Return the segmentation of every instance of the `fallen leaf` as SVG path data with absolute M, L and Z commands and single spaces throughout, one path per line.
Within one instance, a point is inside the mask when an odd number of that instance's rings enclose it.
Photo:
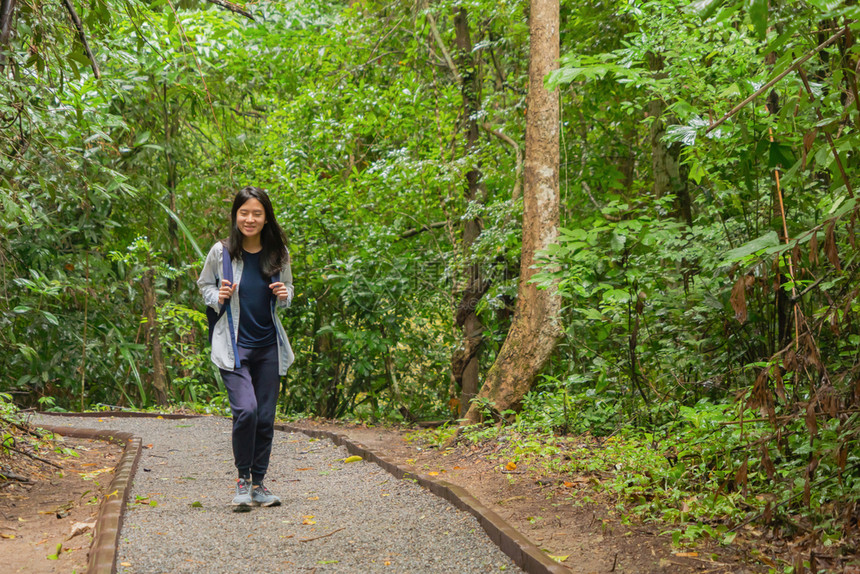
M 457 465 L 453 466 L 453 470 L 457 470 L 462 468 L 459 466 L 455 466 Z
M 559 563 L 564 562 L 568 559 L 570 555 L 561 555 L 559 556 L 549 555 L 549 558 Z
M 563 483 L 565 487 L 570 488 L 574 486 L 575 486 L 574 483 L 566 481 Z
M 357 462 L 363 460 L 361 456 L 353 455 L 355 456 L 351 456 L 344 459 L 343 460 L 344 463 L 348 463 Z
M 15 535 L 14 534 L 10 534 L 0 533 L 0 538 L 9 539 L 15 539 Z
M 384 564 L 386 566 L 390 566 L 391 564 L 391 562 L 389 561 L 385 561 Z
M 127 567 L 132 565 L 131 564 L 130 562 L 123 562 L 119 565 Z
M 308 497 L 307 500 L 319 500 L 319 496 L 314 496 L 312 497 Z
M 699 553 L 697 552 L 680 552 L 678 553 L 674 553 L 674 556 L 679 557 L 698 557 Z
M 427 473 L 429 474 L 427 475 L 432 476 L 438 476 L 439 474 L 439 472 L 432 471 Z
M 203 505 L 202 504 L 200 501 L 196 501 L 191 504 L 192 509 L 193 508 L 202 508 Z
M 294 469 L 297 471 L 306 471 L 314 469 L 311 467 L 307 467 L 305 468 L 300 468 Z
M 55 553 L 47 556 L 47 559 L 52 560 L 58 560 L 59 556 L 61 553 L 63 548 L 62 547 L 62 543 L 58 543 L 56 547 Z
M 101 474 L 114 471 L 114 467 L 106 467 L 108 468 L 103 468 L 96 470 L 84 473 L 79 473 L 82 479 L 86 481 L 91 480 L 95 478 Z
M 505 467 L 508 471 L 513 471 L 517 469 L 517 464 L 512 461 L 511 461 L 507 463 Z

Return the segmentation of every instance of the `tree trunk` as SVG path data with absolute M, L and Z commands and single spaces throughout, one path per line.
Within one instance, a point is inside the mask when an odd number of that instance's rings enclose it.
M 166 388 L 166 373 L 156 315 L 156 304 L 154 284 L 154 272 L 150 269 L 145 272 L 141 282 L 144 296 L 144 315 L 146 319 L 146 338 L 151 350 L 152 366 L 152 375 L 151 384 L 155 401 L 160 406 L 168 405 L 168 396 Z
M 178 128 L 176 120 L 171 117 L 171 107 L 168 100 L 168 89 L 165 83 L 163 89 L 164 129 L 164 136 L 165 142 L 164 151 L 166 167 L 166 187 L 168 191 L 168 208 L 176 215 L 177 164 L 172 152 L 173 147 L 172 140 Z M 171 248 L 168 257 L 168 261 L 172 267 L 179 267 L 178 225 L 172 216 L 167 216 L 168 234 Z M 168 282 L 168 288 L 170 292 L 175 293 L 179 291 L 179 279 L 170 278 Z
M 0 0 L 0 52 L 8 45 L 12 27 L 12 21 L 16 4 L 16 0 Z M 5 69 L 6 61 L 6 54 L 0 54 L 0 74 Z
M 681 173 L 679 158 L 680 150 L 679 145 L 669 146 L 663 141 L 666 131 L 666 124 L 662 117 L 665 110 L 665 105 L 662 99 L 656 98 L 647 105 L 648 115 L 653 118 L 650 128 L 650 138 L 652 153 L 653 191 L 654 197 L 661 198 L 668 194 L 675 194 L 675 208 L 673 216 L 683 221 L 689 228 L 693 225 L 691 200 L 685 175 Z M 648 60 L 650 68 L 657 78 L 665 77 L 663 59 L 660 55 L 649 54 Z
M 463 416 L 469 407 L 471 399 L 476 396 L 479 387 L 480 361 L 484 327 L 475 311 L 478 303 L 487 290 L 489 285 L 482 276 L 480 265 L 476 263 L 467 266 L 465 288 L 459 293 L 460 301 L 455 312 L 455 323 L 463 332 L 463 344 L 451 357 L 451 374 L 456 387 L 460 387 L 459 416 Z M 457 49 L 457 64 L 459 75 L 462 79 L 461 90 L 464 107 L 464 115 L 467 119 L 467 129 L 464 155 L 469 156 L 478 140 L 479 132 L 476 115 L 480 107 L 478 72 L 472 54 L 472 45 L 469 28 L 468 15 L 464 8 L 457 8 L 454 15 L 454 20 Z M 469 260 L 471 248 L 482 231 L 481 219 L 474 218 L 466 221 L 464 226 L 462 248 L 464 259 Z M 480 201 L 479 189 L 481 172 L 476 164 L 466 174 L 465 198 L 470 202 Z
M 512 326 L 477 398 L 489 400 L 495 409 L 502 411 L 516 406 L 530 389 L 536 376 L 550 357 L 560 334 L 558 319 L 561 303 L 555 288 L 540 290 L 529 281 L 536 272 L 533 268 L 537 251 L 547 248 L 557 238 L 559 223 L 559 106 L 557 91 L 547 92 L 543 82 L 544 77 L 557 67 L 559 55 L 559 0 L 532 0 L 530 23 L 531 50 L 529 69 L 529 90 L 527 104 L 526 147 L 524 177 L 524 201 L 522 249 L 518 293 Z M 472 405 L 466 415 L 467 422 L 478 422 L 481 417 L 480 408 Z

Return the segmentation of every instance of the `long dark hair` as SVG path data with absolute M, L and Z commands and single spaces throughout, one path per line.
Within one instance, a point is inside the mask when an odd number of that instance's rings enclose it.
M 290 261 L 287 245 L 286 235 L 277 222 L 271 202 L 267 194 L 263 189 L 252 186 L 246 186 L 237 193 L 232 204 L 231 215 L 231 229 L 229 238 L 226 246 L 232 260 L 242 260 L 243 236 L 237 225 L 237 213 L 241 206 L 251 199 L 256 199 L 261 203 L 264 209 L 266 222 L 261 231 L 261 242 L 262 248 L 260 260 L 263 277 L 270 277 L 279 273 Z

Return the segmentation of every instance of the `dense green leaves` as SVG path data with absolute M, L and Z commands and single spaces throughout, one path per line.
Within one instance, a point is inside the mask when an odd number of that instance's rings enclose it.
M 49 398 L 62 409 L 104 405 L 144 407 L 155 402 L 155 370 L 164 369 L 170 399 L 224 412 L 224 391 L 208 357 L 200 299 L 194 283 L 202 254 L 228 231 L 228 205 L 235 188 L 250 183 L 268 188 L 290 241 L 297 297 L 284 318 L 298 358 L 283 387 L 285 411 L 364 418 L 447 417 L 458 390 L 451 382 L 451 355 L 461 346 L 453 312 L 474 265 L 493 283 L 474 309 L 485 327 L 482 373 L 491 365 L 510 324 L 519 266 L 521 169 L 528 59 L 528 5 L 518 0 L 454 2 L 258 2 L 249 6 L 254 21 L 206 3 L 111 1 L 77 6 L 104 77 L 97 81 L 60 4 L 19 5 L 0 92 L 0 297 L 1 389 L 28 406 Z M 562 294 L 564 337 L 542 383 L 525 401 L 519 418 L 535 428 L 611 434 L 633 426 L 652 437 L 693 436 L 704 445 L 670 467 L 629 476 L 628 495 L 641 497 L 660 480 L 686 493 L 697 480 L 728 496 L 713 504 L 760 511 L 763 503 L 743 488 L 773 488 L 794 512 L 807 491 L 819 519 L 856 498 L 856 440 L 858 314 L 855 181 L 858 171 L 857 6 L 842 1 L 650 0 L 643 2 L 562 2 L 562 66 L 545 80 L 562 90 L 562 234 L 545 254 L 537 282 Z M 469 61 L 456 51 L 454 9 L 467 10 L 474 66 L 452 73 L 447 62 Z M 467 113 L 459 78 L 475 79 L 478 109 Z M 148 313 L 154 313 L 165 365 L 155 364 Z M 480 221 L 481 233 L 466 250 L 462 231 L 466 221 Z M 481 171 L 476 200 L 467 199 L 466 173 Z M 785 437 L 763 453 L 757 445 L 772 433 Z M 663 517 L 681 520 L 681 494 Z M 465 145 L 471 117 L 479 130 L 473 145 Z M 154 282 L 154 303 L 145 298 L 146 277 Z M 791 69 L 771 90 L 761 86 Z M 762 419 L 736 426 L 737 416 Z

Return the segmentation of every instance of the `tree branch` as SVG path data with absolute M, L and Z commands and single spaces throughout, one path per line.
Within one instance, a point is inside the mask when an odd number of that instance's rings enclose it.
M 741 110 L 749 103 L 772 87 L 783 78 L 791 73 L 813 56 L 834 42 L 846 32 L 847 28 L 842 28 L 835 34 L 828 39 L 813 50 L 795 61 L 792 65 L 763 86 L 750 96 L 737 105 L 724 116 L 712 124 L 705 130 L 705 134 L 709 133 Z
M 9 419 L 5 417 L 0 417 L 0 420 L 25 432 L 39 439 L 43 439 L 45 437 L 37 430 L 18 423 Z
M 425 225 L 418 228 L 410 229 L 405 231 L 400 235 L 400 239 L 407 239 L 429 230 L 445 227 L 447 223 L 445 220 L 440 222 L 436 222 Z
M 255 21 L 254 17 L 242 7 L 226 0 L 206 0 L 210 3 L 225 9 L 232 12 L 242 15 L 253 21 Z
M 62 470 L 63 467 L 53 462 L 43 458 L 10 445 L 3 445 L 3 449 L 4 448 L 8 449 L 36 460 L 52 466 Z
M 0 469 L 0 478 L 7 480 L 15 480 L 26 483 L 31 483 L 33 482 L 30 478 L 8 471 Z
M 518 198 L 520 193 L 522 169 L 522 154 L 519 145 L 511 138 L 505 134 L 494 129 L 484 122 L 480 127 L 490 134 L 498 138 L 510 146 L 514 149 L 516 159 L 515 182 L 511 198 L 515 202 Z
M 446 48 L 437 27 L 433 15 L 428 11 L 426 14 L 433 35 L 441 51 L 448 67 L 452 72 L 458 84 L 462 84 L 463 80 L 458 70 Z
M 76 29 L 85 50 L 87 56 L 91 63 L 94 74 L 97 79 L 101 77 L 101 74 L 97 63 L 88 42 L 82 23 L 75 10 L 71 0 L 63 0 L 63 4 L 67 10 Z
M 618 222 L 622 220 L 621 217 L 611 215 L 603 213 L 603 209 L 596 200 L 593 195 L 585 179 L 582 179 L 581 182 L 582 188 L 586 193 L 589 198 L 595 207 L 601 215 L 608 220 Z
M 251 117 L 264 119 L 266 116 L 258 112 L 254 111 L 242 111 L 235 108 L 231 106 L 230 110 L 237 115 L 244 117 Z

